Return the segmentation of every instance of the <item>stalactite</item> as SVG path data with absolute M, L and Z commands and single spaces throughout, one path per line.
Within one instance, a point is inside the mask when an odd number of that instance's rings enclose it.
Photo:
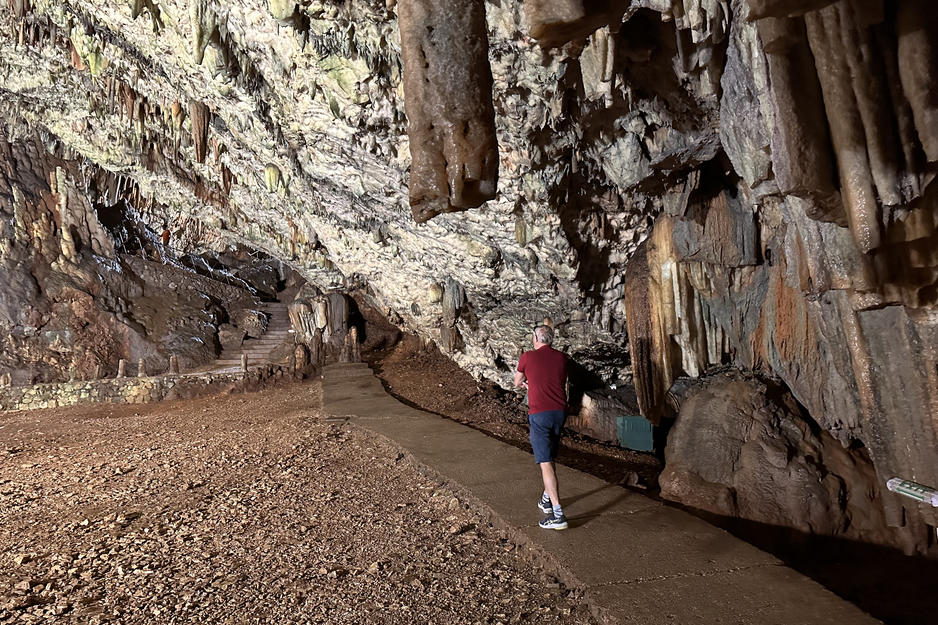
M 839 172 L 847 219 L 858 246 L 865 254 L 880 246 L 882 239 L 881 224 L 873 177 L 867 152 L 863 120 L 858 108 L 844 42 L 841 36 L 842 14 L 836 5 L 805 15 L 809 41 L 815 60 L 820 80 Z
M 23 19 L 32 11 L 31 2 L 30 0 L 10 0 L 10 6 L 11 12 L 16 19 Z
M 898 54 L 898 41 L 892 20 L 888 20 L 874 31 L 881 51 L 886 80 L 896 121 L 898 140 L 901 152 L 900 167 L 903 173 L 901 181 L 904 201 L 910 202 L 920 197 L 924 188 L 923 179 L 925 158 L 916 128 L 912 108 L 902 88 Z
M 862 120 L 872 175 L 882 204 L 892 206 L 902 203 L 896 166 L 900 159 L 895 132 L 895 123 L 890 100 L 882 95 L 889 93 L 881 58 L 882 54 L 874 42 L 870 30 L 870 25 L 882 21 L 882 1 L 878 0 L 863 10 L 858 8 L 858 3 L 842 2 L 835 6 L 840 15 L 841 32 L 858 108 Z
M 191 119 L 192 129 L 192 136 L 196 159 L 200 163 L 204 163 L 206 158 L 208 143 L 208 130 L 210 122 L 210 111 L 206 105 L 192 99 L 189 104 L 189 111 Z
M 412 159 L 410 178 L 410 203 L 415 221 L 424 222 L 443 212 L 459 211 L 476 207 L 495 197 L 499 164 L 492 96 L 493 79 L 489 65 L 484 5 L 480 0 L 404 0 L 398 5 L 404 72 L 405 102 Z
M 929 162 L 938 162 L 938 80 L 938 13 L 932 0 L 901 0 L 898 4 L 898 12 L 896 20 L 898 36 L 898 64 L 902 87 L 910 103 L 919 137 Z
M 767 58 L 775 119 L 772 140 L 773 167 L 779 188 L 783 193 L 795 195 L 809 201 L 811 218 L 846 226 L 847 222 L 842 199 L 838 189 L 829 129 L 826 121 L 823 98 L 815 67 L 815 63 L 809 47 L 803 18 L 762 19 L 758 24 Z

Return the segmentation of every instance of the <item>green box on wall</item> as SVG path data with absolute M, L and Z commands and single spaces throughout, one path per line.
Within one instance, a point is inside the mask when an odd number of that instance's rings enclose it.
M 652 423 L 643 417 L 639 416 L 616 416 L 617 434 L 618 442 L 621 447 L 637 451 L 654 451 L 653 431 L 653 427 Z

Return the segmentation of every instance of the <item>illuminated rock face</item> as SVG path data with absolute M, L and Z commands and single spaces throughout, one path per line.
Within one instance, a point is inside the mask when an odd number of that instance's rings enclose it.
M 864 447 L 881 482 L 895 475 L 938 486 L 938 408 L 935 400 L 938 287 L 938 98 L 935 13 L 928 0 L 789 0 L 438 2 L 376 0 L 224 3 L 205 0 L 36 2 L 18 3 L 0 19 L 4 141 L 70 162 L 68 207 L 94 194 L 88 205 L 126 203 L 128 215 L 157 233 L 166 228 L 179 251 L 217 253 L 239 245 L 279 259 L 326 293 L 366 288 L 376 308 L 420 336 L 435 341 L 464 369 L 507 386 L 534 321 L 554 319 L 559 346 L 604 384 L 634 385 L 642 412 L 657 419 L 675 380 L 727 364 L 780 380 L 837 444 Z M 59 226 L 60 183 L 27 167 L 7 174 L 0 256 L 19 259 L 24 245 L 37 246 L 55 277 L 76 263 L 120 256 L 120 243 L 98 233 L 93 210 L 80 210 Z M 924 523 L 938 525 L 932 513 L 882 493 L 882 516 L 889 525 L 906 521 L 907 545 L 922 546 Z M 299 302 L 294 312 L 312 348 L 324 333 L 317 304 Z M 0 309 L 2 329 L 33 327 L 36 312 L 15 304 Z M 9 274 L 21 299 L 38 298 L 35 279 Z M 15 207 L 28 194 L 30 213 L 17 221 Z M 93 280 L 78 289 L 92 300 L 97 296 Z M 117 333 L 134 331 L 118 318 Z

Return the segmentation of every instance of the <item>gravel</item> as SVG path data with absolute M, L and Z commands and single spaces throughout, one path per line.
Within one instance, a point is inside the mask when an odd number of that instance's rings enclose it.
M 321 414 L 320 385 L 308 383 L 245 395 L 148 405 L 88 407 L 0 414 L 0 623 L 337 623 L 595 623 L 578 590 L 568 588 L 535 566 L 524 552 L 449 491 L 420 474 L 388 443 L 345 423 L 326 423 Z

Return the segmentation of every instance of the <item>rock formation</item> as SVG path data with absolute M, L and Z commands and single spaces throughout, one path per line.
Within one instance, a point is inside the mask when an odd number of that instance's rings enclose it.
M 402 0 L 399 4 L 401 46 L 405 100 L 412 160 L 409 184 L 411 208 L 416 222 L 423 222 L 442 213 L 474 208 L 495 197 L 499 164 L 492 94 L 492 78 L 489 63 L 484 3 L 480 0 Z
M 807 534 L 820 534 L 883 544 L 901 543 L 901 536 L 894 536 L 886 527 L 881 500 L 883 490 L 863 450 L 846 448 L 803 416 L 792 396 L 757 380 L 742 379 L 737 375 L 718 375 L 690 391 L 681 406 L 679 419 L 670 434 L 666 451 L 666 467 L 660 479 L 663 496 L 724 516 L 738 516 L 765 524 L 796 529 Z
M 339 299 L 355 289 L 403 329 L 435 342 L 467 371 L 507 386 L 533 323 L 549 315 L 556 323 L 557 343 L 589 374 L 587 388 L 634 383 L 639 407 L 652 420 L 664 415 L 674 381 L 728 365 L 780 381 L 835 444 L 868 456 L 880 484 L 895 475 L 938 486 L 938 320 L 938 185 L 934 181 L 938 151 L 938 16 L 927 0 L 700 0 L 442 2 L 429 0 L 183 1 L 13 2 L 0 18 L 0 137 L 0 269 L 4 367 L 36 381 L 115 364 L 120 359 L 180 357 L 181 366 L 207 359 L 236 292 L 212 296 L 206 283 L 176 294 L 168 284 L 202 275 L 165 267 L 166 248 L 186 259 L 221 258 L 232 249 L 260 256 L 268 267 L 210 268 L 234 289 L 270 298 L 292 270 L 323 292 L 297 300 L 290 315 L 312 358 L 343 346 L 349 322 Z M 925 525 L 938 526 L 935 513 L 883 491 L 868 516 L 900 528 L 906 547 L 927 548 Z M 172 291 L 187 325 L 170 327 L 167 307 L 154 306 L 147 289 Z M 106 350 L 85 335 L 108 336 Z M 820 435 L 799 428 L 804 442 Z

